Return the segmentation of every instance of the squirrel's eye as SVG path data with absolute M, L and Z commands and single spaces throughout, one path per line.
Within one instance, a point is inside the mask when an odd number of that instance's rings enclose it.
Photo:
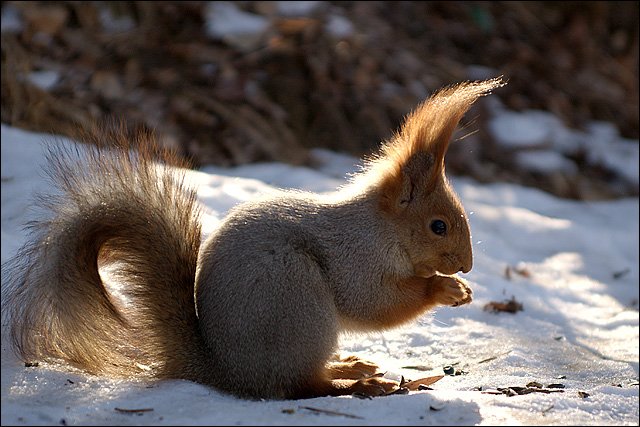
M 445 235 L 446 231 L 446 224 L 441 220 L 435 220 L 431 222 L 430 227 L 433 233 L 434 233 L 441 236 Z

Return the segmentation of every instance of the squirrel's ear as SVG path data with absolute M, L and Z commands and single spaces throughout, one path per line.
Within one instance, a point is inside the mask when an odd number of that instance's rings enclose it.
M 401 162 L 392 158 L 399 153 L 387 149 L 387 157 L 379 161 L 379 165 L 384 166 L 382 170 L 382 179 L 380 185 L 380 205 L 383 211 L 390 213 L 399 213 L 418 200 L 427 193 L 431 192 L 437 180 L 432 178 L 438 174 L 435 154 L 424 151 L 420 151 L 412 154 Z
M 401 180 L 398 194 L 399 196 L 396 201 L 398 207 L 403 208 L 414 202 L 418 198 L 432 190 L 436 180 L 431 178 L 437 171 L 436 159 L 432 153 L 423 152 L 419 152 L 412 155 L 404 164 L 401 169 Z

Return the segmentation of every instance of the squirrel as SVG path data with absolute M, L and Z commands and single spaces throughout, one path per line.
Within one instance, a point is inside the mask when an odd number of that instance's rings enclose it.
M 360 393 L 372 397 L 398 390 L 398 382 L 382 377 L 376 364 L 356 357 L 338 358 L 336 354 L 339 334 L 346 331 L 378 331 L 401 326 L 437 306 L 458 306 L 472 302 L 472 291 L 466 281 L 455 274 L 472 270 L 472 246 L 467 215 L 445 176 L 444 159 L 451 138 L 462 116 L 478 98 L 505 84 L 499 79 L 462 83 L 441 89 L 408 114 L 401 126 L 345 185 L 329 195 L 289 191 L 234 206 L 215 231 L 202 242 L 200 221 L 203 209 L 186 177 L 186 165 L 177 155 L 159 146 L 151 130 L 132 135 L 117 126 L 89 131 L 81 138 L 88 148 L 49 146 L 47 171 L 60 191 L 41 200 L 48 216 L 31 223 L 27 243 L 1 268 L 4 285 L 3 313 L 8 317 L 12 347 L 21 360 L 61 360 L 91 374 L 123 378 L 184 379 L 200 383 L 242 398 L 292 399 Z

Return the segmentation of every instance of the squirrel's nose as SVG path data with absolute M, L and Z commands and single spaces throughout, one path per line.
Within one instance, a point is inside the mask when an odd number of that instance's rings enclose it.
M 470 262 L 460 267 L 459 271 L 463 272 L 464 273 L 468 273 L 472 268 L 472 263 L 470 260 Z

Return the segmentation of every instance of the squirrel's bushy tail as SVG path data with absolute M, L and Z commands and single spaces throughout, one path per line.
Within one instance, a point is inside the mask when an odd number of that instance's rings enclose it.
M 120 125 L 88 131 L 82 138 L 86 143 L 74 146 L 50 145 L 48 154 L 49 166 L 48 173 L 57 186 L 59 194 L 38 198 L 47 211 L 46 216 L 29 224 L 30 238 L 14 258 L 2 266 L 3 288 L 3 313 L 9 321 L 11 338 L 17 352 L 24 360 L 61 359 L 92 373 L 124 377 L 140 375 L 164 378 L 182 378 L 201 381 L 196 364 L 202 362 L 204 349 L 198 330 L 194 299 L 194 284 L 200 237 L 200 211 L 195 192 L 184 183 L 184 175 L 167 165 L 176 163 L 178 158 L 158 148 L 152 133 L 143 131 L 131 136 Z

